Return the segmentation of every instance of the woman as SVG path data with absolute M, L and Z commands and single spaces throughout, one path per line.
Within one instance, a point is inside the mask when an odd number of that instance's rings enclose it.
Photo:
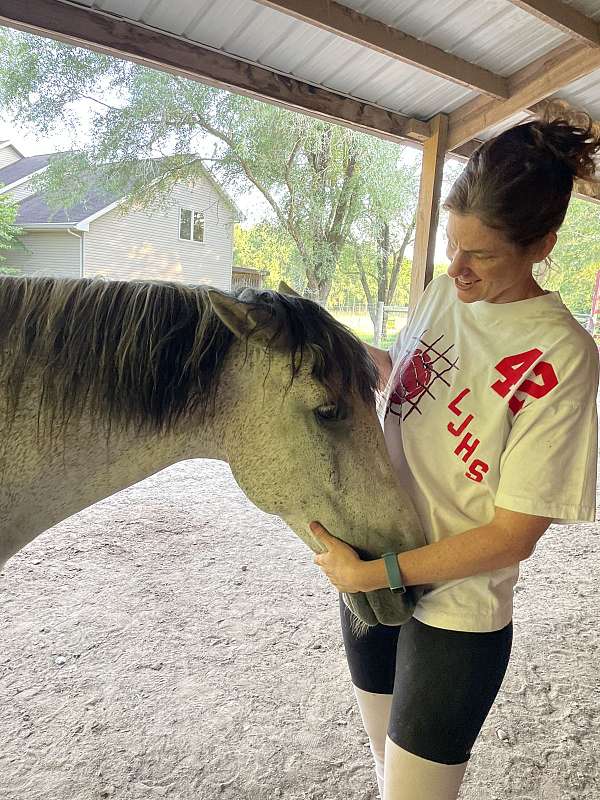
M 410 621 L 401 627 L 374 625 L 362 639 L 352 633 L 349 611 L 340 599 L 342 629 L 352 682 L 375 761 L 379 789 L 383 800 L 454 800 L 458 794 L 474 742 L 497 695 L 509 661 L 512 638 L 512 596 L 520 562 L 532 554 L 538 540 L 551 523 L 595 520 L 597 425 L 598 351 L 592 338 L 576 323 L 556 292 L 544 291 L 533 277 L 533 265 L 549 258 L 569 203 L 574 176 L 589 177 L 595 172 L 592 157 L 600 143 L 591 130 L 559 121 L 535 121 L 512 128 L 481 146 L 473 155 L 446 199 L 449 269 L 431 282 L 390 352 L 369 348 L 384 381 L 393 388 L 386 411 L 385 435 L 393 465 L 413 497 L 427 536 L 426 546 L 366 563 L 354 551 L 315 522 L 310 527 L 328 550 L 313 559 L 341 593 L 419 586 L 424 590 Z

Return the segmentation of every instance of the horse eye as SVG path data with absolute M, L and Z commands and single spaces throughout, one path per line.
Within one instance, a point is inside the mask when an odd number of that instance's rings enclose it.
M 342 420 L 347 417 L 346 410 L 340 404 L 331 403 L 316 408 L 314 412 L 319 421 L 327 421 Z

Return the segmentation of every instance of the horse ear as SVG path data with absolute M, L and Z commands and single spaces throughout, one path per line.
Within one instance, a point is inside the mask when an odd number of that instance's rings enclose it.
M 252 306 L 218 290 L 210 289 L 208 293 L 208 297 L 214 311 L 219 318 L 232 333 L 238 338 L 247 339 L 259 322 L 255 310 Z M 263 340 L 268 340 L 265 328 L 257 333 L 254 339 L 258 344 L 263 344 Z
M 279 293 L 294 297 L 301 297 L 301 295 L 283 281 L 280 281 L 278 289 Z
M 221 321 L 239 338 L 246 338 L 257 322 L 251 318 L 250 307 L 246 304 L 229 295 L 212 289 L 208 291 L 208 297 L 213 309 Z

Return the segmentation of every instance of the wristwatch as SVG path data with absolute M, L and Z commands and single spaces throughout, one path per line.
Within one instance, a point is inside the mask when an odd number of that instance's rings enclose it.
M 391 592 L 401 594 L 405 593 L 406 589 L 399 566 L 396 553 L 389 552 L 382 555 L 384 561 Z

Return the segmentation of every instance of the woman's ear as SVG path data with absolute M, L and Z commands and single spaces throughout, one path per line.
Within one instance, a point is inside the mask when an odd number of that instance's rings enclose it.
M 539 263 L 544 261 L 549 256 L 557 242 L 557 234 L 555 231 L 551 231 L 543 237 L 530 245 L 530 257 L 533 263 Z

